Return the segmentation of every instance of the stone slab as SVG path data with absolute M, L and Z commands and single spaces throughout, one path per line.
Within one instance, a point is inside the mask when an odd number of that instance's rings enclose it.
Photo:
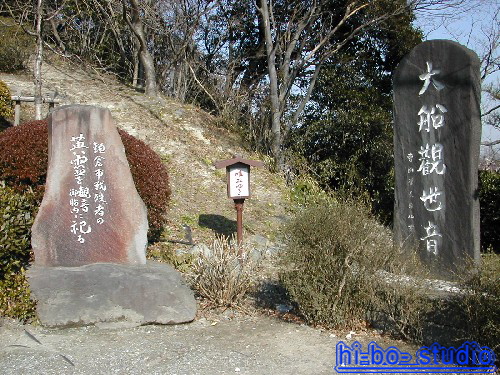
M 42 266 L 79 266 L 92 263 L 105 262 L 131 264 L 146 264 L 145 250 L 147 245 L 147 210 L 135 187 L 121 139 L 109 110 L 94 106 L 72 105 L 60 107 L 53 111 L 49 117 L 49 154 L 47 178 L 43 200 L 32 228 L 32 244 L 36 264 Z
M 33 297 L 37 300 L 37 314 L 42 325 L 49 327 L 64 327 L 94 325 L 105 323 L 164 324 L 175 324 L 189 322 L 195 318 L 197 308 L 193 292 L 185 283 L 180 273 L 168 265 L 148 261 L 146 265 L 129 265 L 106 263 L 99 263 L 77 267 L 47 267 L 34 265 L 28 271 L 28 277 Z
M 455 42 L 444 40 L 434 40 L 422 43 L 414 48 L 399 64 L 394 74 L 395 209 L 394 230 L 396 243 L 405 248 L 418 247 L 422 260 L 441 278 L 458 278 L 468 266 L 479 262 L 479 213 L 478 188 L 478 165 L 481 131 L 480 108 L 480 61 L 474 52 Z

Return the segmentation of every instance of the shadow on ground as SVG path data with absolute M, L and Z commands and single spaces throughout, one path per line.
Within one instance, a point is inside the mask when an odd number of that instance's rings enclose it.
M 222 215 L 210 214 L 199 214 L 198 224 L 199 226 L 213 230 L 217 234 L 229 238 L 235 234 L 237 229 L 236 222 L 235 220 L 231 220 Z

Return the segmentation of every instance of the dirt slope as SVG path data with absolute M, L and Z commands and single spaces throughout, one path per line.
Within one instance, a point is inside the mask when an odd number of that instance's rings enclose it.
M 239 147 L 237 136 L 215 126 L 215 118 L 194 106 L 181 104 L 167 97 L 151 98 L 120 83 L 113 76 L 99 74 L 89 68 L 85 70 L 73 64 L 49 57 L 43 64 L 44 95 L 56 92 L 63 104 L 88 104 L 109 108 L 119 127 L 147 143 L 160 155 L 167 165 L 170 175 L 172 194 L 170 221 L 163 237 L 170 240 L 182 240 L 184 236 L 183 223 L 192 228 L 194 242 L 209 242 L 213 235 L 212 230 L 229 233 L 234 227 L 236 214 L 232 202 L 226 196 L 225 172 L 214 168 L 212 163 L 217 160 L 226 159 L 237 153 L 246 158 L 259 159 L 258 155 L 251 154 Z M 272 240 L 279 231 L 279 225 L 286 216 L 287 193 L 284 181 L 264 168 L 260 169 L 253 168 L 252 173 L 252 199 L 245 201 L 244 226 L 246 236 L 257 234 Z M 0 79 L 7 83 L 12 94 L 33 95 L 33 85 L 30 74 L 14 75 L 0 73 Z M 22 120 L 32 120 L 34 111 L 32 103 L 23 105 Z

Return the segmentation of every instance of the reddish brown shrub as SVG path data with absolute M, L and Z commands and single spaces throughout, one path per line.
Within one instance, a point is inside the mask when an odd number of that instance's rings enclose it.
M 37 188 L 44 185 L 46 176 L 48 159 L 48 131 L 47 120 L 42 120 L 28 122 L 22 125 L 11 127 L 0 133 L 0 179 L 5 180 L 8 185 L 16 187 L 25 187 L 30 186 Z
M 171 192 L 169 185 L 169 179 L 167 170 L 159 157 L 148 145 L 122 130 L 119 128 L 119 133 L 123 142 L 130 168 L 136 187 L 148 210 L 149 231 L 148 236 L 151 241 L 158 240 L 163 226 L 166 222 L 166 209 L 168 205 Z
M 22 190 L 30 186 L 42 195 L 46 178 L 48 159 L 48 124 L 47 120 L 29 122 L 6 130 L 0 133 L 0 180 L 4 180 L 10 186 Z M 136 187 L 139 194 L 147 207 L 149 226 L 148 237 L 150 241 L 157 241 L 163 226 L 166 222 L 166 213 L 170 196 L 168 172 L 157 154 L 143 142 L 123 131 L 119 130 Z

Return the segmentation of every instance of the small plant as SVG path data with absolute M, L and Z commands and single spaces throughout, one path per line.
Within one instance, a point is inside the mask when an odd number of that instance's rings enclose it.
M 192 285 L 195 290 L 201 297 L 206 299 L 210 307 L 238 307 L 242 306 L 245 295 L 251 290 L 254 285 L 255 277 L 261 265 L 252 259 L 251 254 L 252 248 L 246 245 L 236 246 L 234 239 L 232 241 L 225 237 L 221 236 L 215 238 L 209 251 L 199 254 L 199 258 L 195 261 L 191 277 L 192 281 Z
M 464 325 L 463 330 L 466 337 L 460 337 L 461 341 L 468 340 L 477 342 L 483 346 L 487 346 L 497 354 L 500 348 L 500 255 L 491 253 L 489 254 L 483 254 L 481 266 L 476 274 L 471 278 L 463 283 L 463 288 L 466 292 L 455 297 L 449 306 L 454 316 L 458 316 Z
M 33 320 L 35 317 L 36 302 L 31 299 L 29 285 L 26 279 L 24 267 L 17 272 L 12 272 L 4 276 L 4 278 L 0 280 L 0 316 L 10 317 L 25 322 Z
M 191 271 L 193 267 L 195 259 L 195 255 L 189 253 L 177 254 L 172 244 L 168 243 L 161 242 L 157 242 L 149 246 L 147 251 L 147 255 L 148 259 L 152 259 L 161 262 L 166 263 L 171 265 L 180 272 L 187 273 Z
M 436 302 L 429 297 L 428 292 L 428 285 L 424 284 L 426 280 L 423 272 L 416 277 L 410 277 L 407 275 L 416 274 L 415 269 L 421 269 L 422 266 L 417 262 L 411 262 L 406 264 L 407 268 L 401 261 L 399 272 L 391 273 L 389 280 L 386 275 L 380 274 L 381 277 L 374 282 L 373 287 L 374 291 L 370 305 L 369 315 L 371 323 L 381 328 L 386 332 L 397 338 L 401 338 L 408 341 L 421 343 L 424 339 L 424 332 L 426 323 L 428 316 L 436 307 Z M 410 270 L 412 266 L 417 267 Z
M 305 206 L 311 204 L 315 202 L 319 202 L 323 201 L 327 199 L 327 195 L 324 190 L 321 189 L 317 181 L 312 178 L 308 176 L 302 176 L 296 180 L 290 191 L 290 200 L 298 206 Z
M 14 113 L 11 99 L 11 95 L 10 91 L 8 87 L 4 82 L 0 80 L 0 119 L 4 119 L 13 117 Z

